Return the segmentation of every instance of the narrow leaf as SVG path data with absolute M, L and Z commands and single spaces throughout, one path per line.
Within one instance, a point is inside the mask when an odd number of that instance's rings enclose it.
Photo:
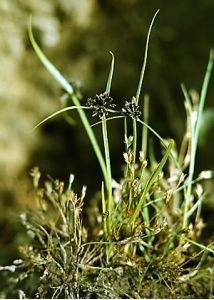
M 193 244 L 206 251 L 208 251 L 214 254 L 214 250 L 201 244 L 189 239 L 184 236 L 183 238 L 188 242 Z
M 73 88 L 71 85 L 62 75 L 47 58 L 44 54 L 39 46 L 36 41 L 33 34 L 32 27 L 32 17 L 30 17 L 28 27 L 28 32 L 31 43 L 35 51 L 39 58 L 42 63 L 46 68 L 59 83 L 68 93 L 68 94 L 72 94 L 73 92 Z
M 44 119 L 36 125 L 33 129 L 34 130 L 40 126 L 47 121 L 58 115 L 67 111 L 81 108 L 84 109 L 89 109 L 89 107 L 81 106 L 68 106 L 70 107 L 66 107 L 55 112 Z
M 110 52 L 110 53 L 112 57 L 111 65 L 108 78 L 106 89 L 106 93 L 109 94 L 110 94 L 111 85 L 114 71 L 114 56 L 112 52 Z
M 138 103 L 141 91 L 143 81 L 146 67 L 147 61 L 148 52 L 149 42 L 151 32 L 153 25 L 154 22 L 156 17 L 159 12 L 159 10 L 157 10 L 157 11 L 153 17 L 152 21 L 151 22 L 147 36 L 145 51 L 144 55 L 144 59 L 140 75 L 140 77 L 139 81 L 136 95 L 136 99 L 137 103 Z
M 190 114 L 193 110 L 191 100 L 188 93 L 186 88 L 184 84 L 182 82 L 181 87 L 182 91 L 185 98 L 185 100 Z

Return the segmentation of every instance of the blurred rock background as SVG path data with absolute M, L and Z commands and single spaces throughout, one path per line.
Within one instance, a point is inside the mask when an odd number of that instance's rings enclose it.
M 5 259 L 13 252 L 13 247 L 19 239 L 14 229 L 19 211 L 28 205 L 34 206 L 30 191 L 32 187 L 29 171 L 34 165 L 38 165 L 42 172 L 67 181 L 70 173 L 75 173 L 77 190 L 83 184 L 88 185 L 89 194 L 95 192 L 101 181 L 101 174 L 92 150 L 80 123 L 71 128 L 61 117 L 51 120 L 32 134 L 31 130 L 36 123 L 59 108 L 60 88 L 43 67 L 36 56 L 29 42 L 27 31 L 27 25 L 30 13 L 33 17 L 33 29 L 37 40 L 46 54 L 67 78 L 81 81 L 83 96 L 82 103 L 97 93 L 103 92 L 108 74 L 110 59 L 109 51 L 113 52 L 116 60 L 112 94 L 119 106 L 135 94 L 144 51 L 146 35 L 153 15 L 159 7 L 160 12 L 155 22 L 151 37 L 148 64 L 144 84 L 143 93 L 149 93 L 151 98 L 150 115 L 150 124 L 164 136 L 173 136 L 180 143 L 185 127 L 185 114 L 180 83 L 185 82 L 188 88 L 200 90 L 208 58 L 210 48 L 214 46 L 214 4 L 213 0 L 166 1 L 133 0 L 0 0 L 0 155 L 0 217 L 1 243 L 0 258 Z M 213 150 L 214 142 L 213 136 L 214 122 L 214 81 L 212 77 L 206 104 L 206 108 L 198 158 L 198 170 L 214 168 Z M 121 172 L 122 149 L 120 134 L 122 130 L 120 121 L 110 123 L 110 134 L 113 164 L 113 174 L 118 178 Z M 78 121 L 78 114 L 72 113 L 73 118 Z M 91 180 L 97 173 L 98 181 Z M 100 129 L 98 126 L 96 131 L 99 136 Z

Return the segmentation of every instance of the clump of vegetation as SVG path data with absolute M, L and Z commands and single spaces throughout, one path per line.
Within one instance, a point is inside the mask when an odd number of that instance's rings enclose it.
M 110 92 L 114 68 L 114 58 L 113 53 L 106 89 L 103 93 L 87 100 L 86 106 L 81 106 L 75 89 L 59 72 L 44 55 L 34 39 L 31 26 L 29 26 L 29 33 L 32 44 L 40 60 L 68 94 L 64 99 L 73 101 L 73 107 L 63 103 L 63 108 L 40 122 L 38 126 L 57 115 L 63 113 L 69 123 L 72 123 L 68 110 L 77 110 L 93 147 L 102 171 L 101 190 L 93 200 L 93 204 L 83 207 L 86 194 L 86 186 L 82 188 L 80 195 L 76 194 L 72 187 L 74 176 L 70 176 L 68 187 L 58 180 L 48 179 L 41 188 L 39 181 L 41 175 L 38 167 L 32 170 L 35 193 L 35 198 L 38 204 L 38 209 L 21 214 L 21 221 L 25 227 L 29 236 L 29 242 L 20 248 L 22 258 L 15 261 L 13 265 L 0 268 L 5 272 L 10 271 L 14 274 L 9 279 L 9 292 L 22 298 L 28 297 L 37 298 L 178 298 L 213 297 L 213 240 L 206 246 L 201 241 L 201 234 L 205 225 L 201 215 L 202 204 L 207 192 L 203 190 L 202 181 L 212 177 L 211 171 L 203 171 L 196 178 L 194 174 L 197 146 L 203 110 L 214 58 L 214 50 L 210 50 L 210 56 L 200 96 L 197 102 L 193 102 L 184 85 L 182 83 L 187 119 L 187 128 L 179 151 L 172 139 L 164 139 L 148 125 L 149 105 L 149 97 L 145 94 L 143 109 L 141 108 L 140 97 L 147 59 L 149 39 L 156 13 L 149 28 L 143 64 L 136 94 L 130 101 L 126 101 L 123 108 L 116 110 L 116 104 Z M 120 118 L 124 123 L 124 136 L 120 139 L 126 144 L 123 156 L 124 174 L 118 183 L 112 177 L 108 130 L 108 122 Z M 160 153 L 162 157 L 158 163 L 152 143 L 148 143 L 149 131 L 160 143 Z M 94 134 L 93 126 L 102 126 L 104 156 Z M 91 126 L 85 113 L 86 109 L 92 111 L 93 116 L 98 116 L 100 120 Z M 139 132 L 142 137 L 139 141 Z

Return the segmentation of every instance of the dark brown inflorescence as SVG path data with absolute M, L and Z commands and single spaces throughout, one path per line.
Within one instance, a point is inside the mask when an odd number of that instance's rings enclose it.
M 135 97 L 132 97 L 131 101 L 127 101 L 125 102 L 125 106 L 126 107 L 122 108 L 122 114 L 126 116 L 128 116 L 134 119 L 139 120 L 139 118 L 141 114 L 139 105 L 138 105 Z
M 102 115 L 108 115 L 110 109 L 116 107 L 116 104 L 113 104 L 113 98 L 109 96 L 109 94 L 105 92 L 95 96 L 95 98 L 88 98 L 86 104 L 93 109 L 93 115 L 91 116 L 96 116 L 98 115 L 100 119 L 104 116 Z

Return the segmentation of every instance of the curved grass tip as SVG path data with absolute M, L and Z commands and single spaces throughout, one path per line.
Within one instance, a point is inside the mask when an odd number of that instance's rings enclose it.
M 114 54 L 110 51 L 109 53 L 111 54 L 112 58 L 110 69 L 107 83 L 106 88 L 106 93 L 109 94 L 110 94 L 110 92 L 112 81 L 114 70 Z
M 43 124 L 44 123 L 49 120 L 58 115 L 67 111 L 76 109 L 80 108 L 85 109 L 90 109 L 89 107 L 81 106 L 71 106 L 64 108 L 57 111 L 47 117 L 40 122 L 35 126 L 34 127 L 32 130 L 33 131 Z
M 28 34 L 33 48 L 41 62 L 44 66 L 49 72 L 59 83 L 66 91 L 68 94 L 72 94 L 74 91 L 72 86 L 71 85 L 62 75 L 56 68 L 48 59 L 42 51 L 38 44 L 37 43 L 34 37 L 32 27 L 32 15 L 30 15 L 28 25 Z

